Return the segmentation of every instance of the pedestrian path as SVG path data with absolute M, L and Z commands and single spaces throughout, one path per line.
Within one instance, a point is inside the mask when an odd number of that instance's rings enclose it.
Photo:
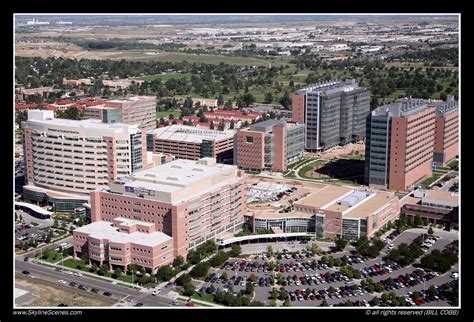
M 196 299 L 192 298 L 191 301 L 196 304 L 201 304 L 205 306 L 218 307 L 224 307 L 221 305 L 209 302 Z M 188 301 L 189 297 L 179 296 L 178 295 L 177 299 L 186 302 Z

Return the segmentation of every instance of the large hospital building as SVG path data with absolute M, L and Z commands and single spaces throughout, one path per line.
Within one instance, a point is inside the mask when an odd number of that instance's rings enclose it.
M 252 125 L 246 129 L 239 129 L 235 135 L 234 144 L 234 164 L 244 169 L 261 171 L 266 170 L 277 172 L 286 172 L 288 164 L 302 157 L 304 150 L 304 124 L 291 123 L 281 120 L 271 120 L 260 122 Z
M 91 195 L 91 224 L 80 228 L 74 231 L 74 255 L 78 256 L 87 251 L 90 259 L 102 263 L 107 262 L 112 265 L 123 268 L 132 262 L 152 270 L 173 260 L 177 255 L 186 256 L 188 251 L 209 240 L 215 239 L 218 235 L 227 232 L 235 232 L 241 229 L 246 202 L 245 189 L 245 178 L 243 172 L 233 165 L 218 164 L 214 158 L 203 158 L 197 161 L 187 160 L 176 160 L 163 165 L 138 172 L 111 184 L 109 189 L 94 191 Z
M 381 228 L 389 222 L 398 217 L 400 211 L 399 200 L 394 193 L 332 185 L 326 185 L 319 188 L 305 197 L 293 203 L 294 210 L 288 213 L 282 213 L 274 211 L 257 211 L 252 218 L 254 229 L 257 232 L 263 229 L 271 229 L 276 227 L 284 233 L 305 232 L 311 232 L 322 238 L 331 238 L 357 239 L 363 236 L 370 238 Z
M 370 91 L 359 86 L 354 79 L 349 79 L 344 82 L 338 81 L 311 85 L 298 91 L 292 98 L 292 121 L 305 125 L 305 149 L 312 151 L 329 149 L 339 144 L 362 140 L 365 136 L 366 117 L 370 112 Z
M 100 105 L 90 106 L 85 108 L 84 111 L 85 118 L 90 118 L 99 119 L 106 123 L 123 123 L 133 125 L 137 125 L 143 131 L 150 132 L 156 128 L 156 96 L 133 96 L 125 99 L 119 99 L 109 100 Z
M 370 185 L 379 186 L 393 190 L 406 191 L 420 180 L 432 176 L 433 161 L 444 165 L 458 155 L 458 104 L 451 98 L 446 102 L 433 102 L 426 100 L 401 100 L 391 104 L 378 107 L 369 115 L 367 123 L 367 134 L 365 159 L 365 180 Z
M 28 120 L 22 124 L 24 131 L 24 151 L 26 170 L 24 192 L 25 198 L 34 201 L 50 197 L 62 197 L 67 199 L 67 194 L 77 194 L 85 196 L 97 188 L 104 187 L 122 176 L 128 175 L 149 165 L 146 150 L 146 135 L 137 126 L 118 123 L 112 124 L 104 124 L 100 121 L 91 119 L 82 121 L 54 118 L 54 111 L 40 110 L 30 110 L 28 114 Z
M 197 160 L 201 158 L 208 157 L 216 158 L 218 162 L 227 162 L 232 163 L 233 155 L 234 130 L 219 131 L 215 130 L 203 129 L 190 126 L 178 125 L 173 125 L 155 129 L 152 134 L 152 139 L 148 139 L 153 143 L 152 148 L 153 152 L 172 156 L 178 159 L 182 159 Z

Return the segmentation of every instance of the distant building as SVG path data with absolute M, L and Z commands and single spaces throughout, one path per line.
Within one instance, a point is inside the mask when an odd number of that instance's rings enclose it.
M 206 118 L 207 118 L 209 122 L 215 122 L 213 123 L 224 121 L 229 121 L 239 122 L 239 121 L 243 123 L 248 122 L 249 124 L 263 116 L 263 113 L 253 112 L 245 112 L 219 109 L 215 109 L 215 110 L 203 113 Z
M 292 121 L 305 125 L 305 149 L 310 151 L 325 150 L 340 144 L 362 140 L 365 136 L 366 117 L 370 112 L 370 93 L 367 89 L 359 87 L 354 79 L 349 79 L 344 82 L 340 81 L 311 85 L 299 91 L 293 95 L 292 104 Z
M 235 135 L 234 144 L 234 163 L 241 168 L 250 170 L 259 171 L 268 170 L 276 172 L 286 172 L 288 164 L 302 157 L 304 150 L 304 124 L 288 123 L 284 121 L 271 119 L 266 121 L 256 123 L 245 129 L 239 129 Z
M 123 123 L 133 125 L 138 125 L 141 130 L 149 132 L 153 131 L 156 127 L 156 96 L 134 96 L 123 99 L 117 99 L 105 101 L 104 106 L 107 107 L 118 108 L 120 111 L 120 122 Z
M 40 87 L 42 88 L 23 89 L 19 90 L 19 92 L 16 96 L 16 100 L 25 102 L 29 95 L 30 96 L 34 95 L 39 96 L 44 99 L 48 98 L 49 94 L 57 92 L 51 87 Z
M 369 114 L 367 125 L 367 135 L 365 157 L 365 181 L 370 185 L 379 186 L 393 190 L 406 191 L 414 184 L 424 178 L 430 177 L 432 173 L 435 133 L 436 108 L 428 103 L 413 100 L 408 102 L 388 104 L 377 108 Z
M 64 78 L 62 82 L 64 84 L 62 85 L 76 87 L 80 85 L 91 85 L 91 79 L 88 78 L 73 80 L 74 79 L 68 80 Z
M 139 80 L 133 79 L 135 80 L 127 79 L 115 79 L 113 80 L 104 80 L 102 81 L 104 86 L 108 86 L 108 87 L 124 89 L 128 88 L 132 85 L 135 84 L 140 85 L 145 82 L 143 80 Z
M 235 131 L 231 130 L 224 131 L 204 129 L 200 129 L 192 126 L 176 125 L 172 125 L 153 130 L 153 152 L 172 156 L 178 159 L 182 159 L 197 160 L 206 157 L 216 158 L 218 162 L 224 163 L 232 163 L 233 158 L 234 136 Z
M 121 112 L 119 108 L 108 107 L 103 104 L 99 105 L 91 106 L 84 108 L 84 119 L 98 119 L 105 123 L 119 123 L 121 120 Z

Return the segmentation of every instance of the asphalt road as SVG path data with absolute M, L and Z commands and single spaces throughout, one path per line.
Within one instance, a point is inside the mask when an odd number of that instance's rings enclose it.
M 21 259 L 16 259 L 15 270 L 20 273 L 25 270 L 29 271 L 35 278 L 56 282 L 61 279 L 66 281 L 69 285 L 70 282 L 75 282 L 79 285 L 81 284 L 89 288 L 98 288 L 100 294 L 106 291 L 110 292 L 113 298 L 119 301 L 125 299 L 125 301 L 132 305 L 139 302 L 144 304 L 144 306 L 157 307 L 168 307 L 171 299 L 163 296 L 155 296 L 151 295 L 151 291 L 139 291 L 126 287 L 109 283 L 104 281 L 86 276 L 78 277 L 72 275 L 68 275 L 63 272 L 55 272 L 53 267 L 42 266 L 38 264 L 30 262 L 25 262 Z M 180 302 L 180 306 L 184 306 L 184 304 Z

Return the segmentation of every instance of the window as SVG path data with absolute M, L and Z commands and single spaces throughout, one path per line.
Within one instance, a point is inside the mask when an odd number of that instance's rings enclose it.
M 253 137 L 249 136 L 246 136 L 246 142 L 249 143 L 253 144 Z

